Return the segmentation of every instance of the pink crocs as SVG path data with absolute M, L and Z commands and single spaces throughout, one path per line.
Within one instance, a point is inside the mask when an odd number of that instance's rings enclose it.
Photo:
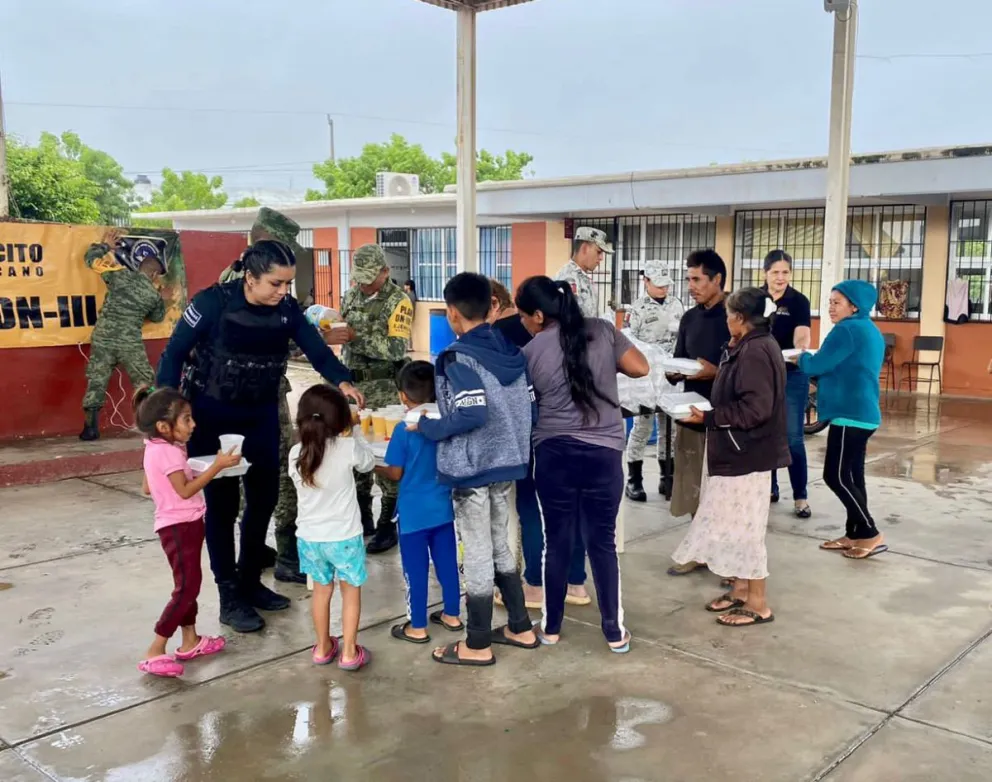
M 199 643 L 192 649 L 186 652 L 176 651 L 174 655 L 175 659 L 181 661 L 188 661 L 203 656 L 215 654 L 223 650 L 226 645 L 226 639 L 222 637 L 201 636 Z
M 325 657 L 318 656 L 316 644 L 312 649 L 312 660 L 315 665 L 327 665 L 333 662 L 337 655 L 339 650 L 339 643 L 337 637 L 331 637 L 331 653 Z
M 184 672 L 184 668 L 182 664 L 178 662 L 170 655 L 161 655 L 141 661 L 137 666 L 139 671 L 152 675 L 162 677 L 180 677 Z

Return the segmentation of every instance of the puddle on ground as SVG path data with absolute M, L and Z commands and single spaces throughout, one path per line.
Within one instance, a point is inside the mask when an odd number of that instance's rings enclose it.
M 516 721 L 505 721 L 487 712 L 459 720 L 439 717 L 436 713 L 416 714 L 411 705 L 400 706 L 395 719 L 382 720 L 382 712 L 368 713 L 360 682 L 332 686 L 322 698 L 276 706 L 256 718 L 249 712 L 209 712 L 193 723 L 182 724 L 169 733 L 153 756 L 104 772 L 100 782 L 176 782 L 199 779 L 255 778 L 275 782 L 337 776 L 350 782 L 402 782 L 429 778 L 434 782 L 515 782 L 525 778 L 567 779 L 571 782 L 638 782 L 654 778 L 649 759 L 637 751 L 661 740 L 661 727 L 675 718 L 672 708 L 662 702 L 638 697 L 595 696 L 583 698 L 555 711 Z M 68 753 L 82 752 L 86 741 L 72 730 L 49 742 L 49 747 Z M 91 776 L 72 777 L 59 767 L 60 779 L 83 781 Z

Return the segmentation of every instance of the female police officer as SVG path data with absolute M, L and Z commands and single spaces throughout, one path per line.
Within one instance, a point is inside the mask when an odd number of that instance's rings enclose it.
M 291 601 L 261 585 L 262 557 L 269 520 L 276 505 L 279 488 L 279 440 L 278 397 L 280 380 L 287 364 L 289 340 L 295 341 L 321 376 L 338 385 L 344 394 L 363 404 L 362 396 L 350 383 L 350 374 L 327 346 L 318 331 L 308 323 L 288 290 L 295 275 L 295 256 L 281 241 L 261 240 L 246 250 L 237 264 L 245 271 L 244 279 L 210 287 L 195 296 L 180 319 L 161 358 L 157 378 L 158 386 L 182 387 L 190 399 L 196 427 L 188 444 L 189 456 L 216 454 L 221 434 L 243 434 L 243 454 L 251 466 L 244 478 L 245 500 L 239 560 L 235 563 L 234 530 L 240 502 L 238 482 L 233 479 L 214 480 L 206 489 L 206 539 L 211 565 L 220 594 L 220 621 L 243 633 L 262 629 L 264 621 L 255 610 L 285 610 Z

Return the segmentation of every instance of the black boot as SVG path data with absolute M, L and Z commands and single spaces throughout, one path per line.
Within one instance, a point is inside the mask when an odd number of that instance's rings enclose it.
M 98 425 L 98 420 L 100 408 L 89 408 L 84 410 L 84 427 L 79 436 L 80 441 L 96 441 L 100 436 Z
M 278 554 L 276 550 L 270 546 L 266 545 L 263 550 L 261 558 L 261 565 L 263 570 L 273 568 L 277 562 Z
M 285 583 L 307 584 L 307 576 L 299 570 L 298 566 L 294 568 L 290 566 L 280 563 L 275 566 L 274 575 L 275 580 Z
M 237 632 L 242 633 L 259 632 L 265 625 L 264 619 L 242 598 L 237 583 L 225 583 L 217 584 L 220 596 L 220 623 L 227 625 Z
M 659 484 L 659 492 L 662 496 L 667 497 L 671 496 L 673 488 L 674 465 L 672 460 L 659 459 L 659 465 L 661 477 Z
M 358 495 L 358 502 L 363 530 L 363 536 L 367 538 L 372 537 L 375 533 L 375 525 L 372 508 L 372 499 L 371 495 Z
M 625 489 L 625 496 L 629 499 L 636 502 L 646 502 L 647 498 L 643 485 L 642 469 L 643 465 L 643 461 L 636 461 L 634 462 L 628 462 L 628 478 Z
M 397 531 L 397 526 L 393 518 L 396 506 L 396 499 L 383 496 L 381 502 L 381 509 L 378 523 L 374 536 L 367 546 L 366 550 L 368 554 L 377 554 L 387 552 L 396 546 L 398 542 Z
M 257 580 L 252 583 L 241 583 L 241 594 L 245 602 L 257 609 L 267 611 L 278 611 L 288 609 L 291 603 L 290 599 L 273 591 Z

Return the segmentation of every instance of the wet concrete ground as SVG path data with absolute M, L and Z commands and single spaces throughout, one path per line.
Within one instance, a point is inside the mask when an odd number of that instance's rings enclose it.
M 623 598 L 634 647 L 627 657 L 608 653 L 594 608 L 569 608 L 561 645 L 532 651 L 497 649 L 498 665 L 488 669 L 453 669 L 431 663 L 428 649 L 390 640 L 388 627 L 404 613 L 404 589 L 396 552 L 372 560 L 364 601 L 362 642 L 376 655 L 372 667 L 356 675 L 310 665 L 309 596 L 303 588 L 282 588 L 295 603 L 255 636 L 231 636 L 228 650 L 211 660 L 191 663 L 182 681 L 145 678 L 134 669 L 170 587 L 170 575 L 151 529 L 151 510 L 136 472 L 0 491 L 0 781 L 52 780 L 188 782 L 240 779 L 286 782 L 298 780 L 501 782 L 531 777 L 587 782 L 828 780 L 834 782 L 989 780 L 992 766 L 992 405 L 952 401 L 927 408 L 905 399 L 888 401 L 885 427 L 872 441 L 869 467 L 871 504 L 892 551 L 861 563 L 816 549 L 842 527 L 841 507 L 819 480 L 811 486 L 812 520 L 794 520 L 788 488 L 771 514 L 769 597 L 778 621 L 761 628 L 723 629 L 701 607 L 720 589 L 713 576 L 666 577 L 669 555 L 685 530 L 652 490 L 649 504 L 627 507 L 627 552 L 622 558 Z M 203 592 L 201 631 L 218 633 L 216 595 L 209 585 Z M 811 476 L 819 476 L 824 440 L 810 440 Z

